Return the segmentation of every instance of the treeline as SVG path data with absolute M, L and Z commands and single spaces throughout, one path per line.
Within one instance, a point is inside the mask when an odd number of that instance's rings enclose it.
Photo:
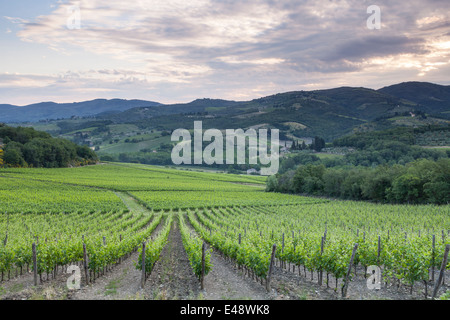
M 136 163 L 154 165 L 173 165 L 170 152 L 160 152 L 156 153 L 150 152 L 136 152 L 134 153 L 127 153 L 113 154 L 101 155 L 100 158 L 101 161 L 121 162 L 128 163 Z
M 380 131 L 360 133 L 336 139 L 332 144 L 336 147 L 348 147 L 355 148 L 357 151 L 346 155 L 343 164 L 351 164 L 357 166 L 373 166 L 385 164 L 393 165 L 394 164 L 405 164 L 420 159 L 436 160 L 442 158 L 446 158 L 450 157 L 450 150 L 444 151 L 440 150 L 426 149 L 416 144 L 417 137 L 421 135 L 425 132 L 433 132 L 437 130 L 450 130 L 450 127 L 430 127 L 420 128 L 398 128 Z
M 312 153 L 301 152 L 281 160 L 279 174 L 268 178 L 267 185 L 267 191 L 271 191 L 334 197 L 357 200 L 367 200 L 394 203 L 431 203 L 444 204 L 450 202 L 450 150 L 439 150 L 427 149 L 416 145 L 417 139 L 425 134 L 433 135 L 437 133 L 450 132 L 450 126 L 429 126 L 418 128 L 396 128 L 387 130 L 359 133 L 336 139 L 333 143 L 334 147 L 352 150 L 344 156 L 321 159 Z
M 290 170 L 284 173 L 269 177 L 267 181 L 266 191 L 270 191 L 342 198 L 356 200 L 367 200 L 391 203 L 410 203 L 415 204 L 426 203 L 445 204 L 450 202 L 450 159 L 440 159 L 436 161 L 421 159 L 405 165 L 381 165 L 374 168 L 358 166 L 338 167 L 327 168 L 322 164 L 299 165 L 295 170 Z
M 152 165 L 163 165 L 161 166 L 174 165 L 171 156 L 171 152 L 167 150 L 162 150 L 158 147 L 158 152 L 154 153 L 149 150 L 143 149 L 144 151 L 140 152 L 130 153 L 110 154 L 104 155 L 100 155 L 100 161 L 118 162 L 131 163 L 136 163 Z M 241 174 L 244 170 L 245 171 L 249 169 L 254 169 L 258 171 L 262 168 L 260 164 L 237 164 L 237 159 L 234 164 L 224 165 L 217 164 L 207 165 L 209 167 L 218 169 L 225 170 L 229 173 Z M 191 166 L 194 164 L 188 165 L 181 164 L 178 166 Z M 173 147 L 171 144 L 170 146 L 172 149 Z M 205 167 L 206 164 L 202 163 Z
M 1 166 L 14 167 L 41 167 L 50 168 L 74 166 L 93 164 L 97 163 L 98 159 L 94 151 L 85 146 L 79 146 L 68 140 L 51 137 L 48 133 L 37 131 L 32 128 L 19 127 L 15 128 L 0 124 L 0 145 L 2 158 L 0 162 Z

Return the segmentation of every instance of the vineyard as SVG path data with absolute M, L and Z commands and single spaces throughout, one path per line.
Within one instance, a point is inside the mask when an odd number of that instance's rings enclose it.
M 68 279 L 68 269 L 75 264 L 80 270 L 81 292 L 87 292 L 121 271 L 119 279 L 130 284 L 132 295 L 142 291 L 145 299 L 155 299 L 155 287 L 181 287 L 188 277 L 193 284 L 186 291 L 208 294 L 218 288 L 219 277 L 239 277 L 251 287 L 257 284 L 255 298 L 279 299 L 281 291 L 288 290 L 291 300 L 302 287 L 324 290 L 329 299 L 345 298 L 347 288 L 354 299 L 356 283 L 366 282 L 374 266 L 381 270 L 379 295 L 401 291 L 401 299 L 430 299 L 440 276 L 445 276 L 439 288 L 439 296 L 446 292 L 450 266 L 444 250 L 450 243 L 450 205 L 388 205 L 349 201 L 340 201 L 264 192 L 265 177 L 198 172 L 140 165 L 110 164 L 80 168 L 50 169 L 0 169 L 0 296 L 9 297 L 11 284 L 20 282 L 22 288 L 37 288 Z M 177 282 L 172 280 L 183 263 L 186 274 Z M 67 297 L 81 298 L 74 292 Z M 372 292 L 365 287 L 366 296 Z

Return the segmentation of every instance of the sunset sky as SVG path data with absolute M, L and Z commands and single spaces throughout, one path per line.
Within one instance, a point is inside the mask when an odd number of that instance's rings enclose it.
M 285 91 L 322 89 L 344 86 L 377 88 L 405 81 L 425 81 L 449 85 L 450 78 L 450 0 L 411 1 L 363 0 L 334 1 L 330 0 L 281 1 L 261 0 L 138 0 L 134 1 L 112 0 L 53 1 L 47 0 L 0 0 L 0 103 L 22 105 L 44 101 L 71 102 L 102 98 L 144 99 L 163 103 L 188 102 L 198 98 L 216 98 L 232 100 L 247 100 Z M 381 9 L 381 29 L 368 29 L 366 21 L 371 15 L 366 9 L 375 4 Z M 79 29 L 75 23 L 78 11 L 80 19 Z

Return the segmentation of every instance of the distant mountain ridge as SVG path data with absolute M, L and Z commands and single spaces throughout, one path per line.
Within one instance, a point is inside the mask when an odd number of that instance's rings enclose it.
M 450 98 L 446 100 L 445 95 L 441 94 L 438 102 L 434 99 L 427 99 L 427 91 L 432 89 L 438 93 L 442 86 L 427 83 L 417 84 L 411 100 L 406 99 L 403 92 L 410 84 L 406 83 L 396 87 L 387 87 L 377 90 L 360 87 L 343 87 L 323 90 L 305 91 L 295 91 L 277 94 L 248 101 L 231 101 L 208 99 L 199 99 L 190 103 L 167 105 L 162 107 L 134 108 L 118 114 L 106 115 L 99 118 L 119 123 L 133 123 L 142 128 L 156 127 L 165 130 L 172 130 L 178 128 L 192 128 L 194 120 L 202 120 L 205 127 L 222 129 L 258 127 L 277 128 L 298 137 L 309 137 L 317 135 L 322 137 L 329 141 L 355 130 L 359 131 L 385 129 L 397 126 L 407 125 L 418 126 L 429 124 L 450 123 Z M 415 114 L 426 114 L 430 117 L 414 117 Z M 416 97 L 426 97 L 420 100 Z
M 411 101 L 425 108 L 426 111 L 431 112 L 436 112 L 438 113 L 448 111 L 450 107 L 450 86 L 447 86 L 424 82 L 406 82 L 382 88 L 377 91 L 394 96 L 403 99 Z
M 386 129 L 397 126 L 419 126 L 429 124 L 450 124 L 450 87 L 426 82 L 405 82 L 376 90 L 362 87 L 342 87 L 322 90 L 285 92 L 248 101 L 232 101 L 216 99 L 198 99 L 191 102 L 166 105 L 155 102 L 139 100 L 104 99 L 68 104 L 59 104 L 48 102 L 19 107 L 8 105 L 0 105 L 0 122 L 34 122 L 47 119 L 93 116 L 98 120 L 105 120 L 113 123 L 134 124 L 142 128 L 158 128 L 162 130 L 173 130 L 177 128 L 192 128 L 194 120 L 202 120 L 205 127 L 221 129 L 259 127 L 278 128 L 288 134 L 298 137 L 304 137 L 318 135 L 329 141 L 345 134 L 360 130 Z M 421 117 L 414 117 L 417 113 Z
M 81 102 L 67 103 L 44 102 L 23 106 L 16 106 L 8 104 L 0 104 L 0 122 L 10 123 L 13 122 L 36 122 L 42 120 L 50 119 L 69 118 L 73 116 L 81 117 L 88 116 L 92 116 L 103 113 L 116 112 L 121 112 L 132 108 L 141 107 L 147 107 L 162 106 L 159 103 L 150 101 L 138 100 L 133 100 L 113 99 L 109 100 L 105 99 L 96 99 L 94 100 Z

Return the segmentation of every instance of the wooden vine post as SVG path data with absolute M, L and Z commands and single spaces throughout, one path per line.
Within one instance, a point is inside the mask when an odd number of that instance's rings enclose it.
M 119 237 L 119 241 L 122 242 L 122 234 L 120 234 Z M 122 261 L 122 257 L 119 257 L 119 263 L 123 262 Z
M 352 254 L 347 271 L 344 281 L 344 285 L 342 288 L 342 297 L 346 298 L 348 286 L 349 282 L 349 278 L 351 270 L 358 246 L 358 244 L 356 243 L 353 249 Z
M 434 299 L 437 295 L 439 288 L 443 280 L 446 267 L 448 259 L 448 255 L 450 250 L 450 245 L 446 245 L 446 246 L 442 263 L 438 279 L 435 285 L 432 297 Z
M 320 268 L 318 280 L 319 285 L 321 286 L 323 281 L 322 278 L 323 280 L 323 272 L 322 268 Z M 324 245 L 325 235 L 321 238 L 321 257 L 322 257 L 324 249 Z
M 38 272 L 37 267 L 37 260 L 36 245 L 34 242 L 32 245 L 33 262 L 33 266 L 34 282 L 34 286 L 37 286 L 38 284 L 37 276 Z
M 432 240 L 432 262 L 431 279 L 434 283 L 435 277 L 435 235 L 433 235 Z
M 141 289 L 143 289 L 145 284 L 146 278 L 146 274 L 145 257 L 146 246 L 145 242 L 143 242 L 142 251 L 142 268 L 141 285 Z
M 275 256 L 276 249 L 276 245 L 274 243 L 272 250 L 271 258 L 269 268 L 267 277 L 266 282 L 266 289 L 269 293 L 270 291 L 270 287 L 271 275 L 272 273 Z
M 8 238 L 9 222 L 9 217 L 8 212 L 6 212 L 7 220 L 6 234 L 3 244 L 6 248 Z
M 378 246 L 377 259 L 377 263 L 379 267 L 380 264 L 381 248 L 381 237 L 379 234 L 378 239 Z
M 90 280 L 89 280 L 88 263 L 88 259 L 87 254 L 86 245 L 87 244 L 83 243 L 83 263 L 85 274 L 86 281 L 86 285 L 89 285 Z
M 204 290 L 204 286 L 205 270 L 205 252 L 206 247 L 205 242 L 203 242 L 202 247 L 202 263 L 201 280 L 201 290 Z

